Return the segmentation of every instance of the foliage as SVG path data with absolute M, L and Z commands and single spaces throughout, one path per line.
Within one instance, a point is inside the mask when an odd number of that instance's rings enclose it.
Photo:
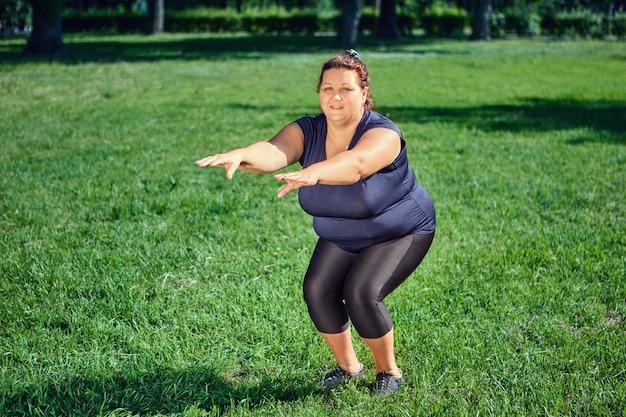
M 309 34 L 317 32 L 331 32 L 337 29 L 339 15 L 337 11 L 320 13 L 312 9 L 296 9 L 288 11 L 280 8 L 270 8 L 262 10 L 248 10 L 240 14 L 232 9 L 215 9 L 201 8 L 192 10 L 176 11 L 170 10 L 166 12 L 165 26 L 166 32 L 184 32 L 188 33 L 205 32 L 231 32 L 244 31 L 250 33 L 276 33 Z M 118 33 L 141 32 L 145 26 L 145 16 L 139 13 L 122 13 L 107 11 L 92 10 L 87 12 L 66 12 L 64 19 L 64 28 L 66 32 L 107 32 Z M 378 23 L 378 13 L 372 9 L 367 9 L 363 11 L 360 28 L 363 33 L 375 33 Z M 400 28 L 404 34 L 410 35 L 415 25 L 413 16 L 402 14 L 398 16 Z
M 427 35 L 432 36 L 449 36 L 462 34 L 469 23 L 469 16 L 466 10 L 455 7 L 431 6 L 425 10 L 421 17 L 421 25 Z
M 555 35 L 563 37 L 583 37 L 604 38 L 611 37 L 624 38 L 624 18 L 626 14 L 621 12 L 605 13 L 598 13 L 587 10 L 579 9 L 572 11 L 563 11 L 552 14 L 539 14 L 540 8 L 514 8 L 501 11 L 494 11 L 491 16 L 491 32 L 495 37 L 513 34 L 521 36 Z
M 4 34 L 4 32 L 16 32 L 14 31 L 22 32 L 28 27 L 32 26 L 32 16 L 27 1 L 23 0 L 0 0 L 0 34 Z
M 579 36 L 599 38 L 603 35 L 603 16 L 585 9 L 579 9 L 572 11 L 565 11 L 557 13 L 554 17 L 555 25 L 555 34 L 562 36 Z
M 147 17 L 144 13 L 138 12 L 122 12 L 110 10 L 91 9 L 87 11 L 80 12 L 65 10 L 63 17 L 63 30 L 65 33 L 84 32 L 98 32 L 121 33 L 144 32 L 147 27 Z
M 361 9 L 361 16 L 359 24 L 359 28 L 361 32 L 366 33 L 376 33 L 378 22 L 379 12 L 376 8 L 370 7 L 366 7 Z
M 288 12 L 281 7 L 260 11 L 251 10 L 244 12 L 241 18 L 241 28 L 245 31 L 251 33 L 287 33 L 290 28 L 288 22 Z
M 185 32 L 189 33 L 200 32 L 232 32 L 240 29 L 241 15 L 232 9 L 219 9 L 199 8 L 197 9 L 189 9 L 178 12 L 174 11 L 169 11 L 166 16 L 165 23 L 166 31 L 171 32 Z
M 494 36 L 506 34 L 515 34 L 521 36 L 537 36 L 541 34 L 541 16 L 534 11 L 521 9 L 509 9 L 502 12 L 496 12 L 492 18 L 492 22 L 491 29 Z
M 240 8 L 230 7 L 187 7 L 198 3 L 191 1 L 178 3 L 166 11 L 165 30 L 171 32 L 199 33 L 204 32 L 220 33 L 231 32 L 309 34 L 319 32 L 334 32 L 338 26 L 339 13 L 329 2 L 317 2 L 315 7 L 297 9 L 290 3 L 285 3 L 285 7 L 258 4 L 253 2 L 237 4 Z M 508 35 L 529 36 L 547 35 L 593 37 L 624 37 L 624 14 L 619 3 L 585 2 L 585 9 L 571 7 L 573 3 L 556 1 L 542 2 L 528 0 L 523 2 L 497 1 L 491 16 L 491 34 L 495 37 Z M 84 7 L 86 3 L 66 2 L 63 24 L 63 32 L 140 33 L 146 30 L 145 9 L 139 6 L 140 2 L 111 1 L 91 4 L 108 5 L 108 8 Z M 408 1 L 398 6 L 398 27 L 402 35 L 410 36 L 421 30 L 432 36 L 449 36 L 462 34 L 468 22 L 467 12 L 460 8 L 448 6 L 448 2 L 438 1 L 425 11 L 423 1 Z M 25 0 L 6 0 L 0 4 L 4 30 L 23 29 L 31 24 L 32 17 Z M 379 11 L 372 5 L 362 8 L 360 31 L 365 34 L 377 33 Z M 469 3 L 459 1 L 455 3 L 467 8 Z
M 626 38 L 626 12 L 622 12 L 620 13 L 616 13 L 609 15 L 606 19 L 606 27 L 608 34 L 615 36 L 620 39 Z
M 361 9 L 361 17 L 359 25 L 360 33 L 367 34 L 375 34 L 378 30 L 378 21 L 380 13 L 375 7 L 365 7 Z M 397 22 L 400 33 L 405 36 L 411 36 L 414 30 L 418 28 L 418 22 L 417 13 L 411 12 L 407 8 L 397 10 Z

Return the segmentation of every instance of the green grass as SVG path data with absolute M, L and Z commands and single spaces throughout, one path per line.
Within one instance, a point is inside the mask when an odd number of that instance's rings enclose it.
M 404 389 L 393 398 L 373 399 L 370 395 L 372 359 L 359 341 L 356 348 L 369 370 L 368 381 L 329 393 L 317 392 L 312 385 L 334 362 L 309 320 L 301 295 L 301 282 L 316 237 L 294 194 L 277 200 L 278 184 L 270 177 L 239 173 L 229 182 L 220 171 L 195 169 L 195 158 L 266 138 L 294 118 L 319 111 L 314 87 L 322 61 L 334 53 L 331 38 L 245 37 L 169 35 L 157 38 L 65 36 L 68 53 L 59 60 L 21 58 L 22 38 L 0 42 L 0 415 L 34 415 L 329 416 L 625 416 L 626 402 L 626 75 L 626 46 L 623 42 L 518 40 L 478 43 L 413 39 L 386 46 L 365 38 L 359 50 L 370 69 L 377 108 L 399 124 L 408 141 L 411 163 L 438 206 L 438 233 L 433 248 L 417 272 L 387 300 L 396 324 L 398 360 L 406 375 Z

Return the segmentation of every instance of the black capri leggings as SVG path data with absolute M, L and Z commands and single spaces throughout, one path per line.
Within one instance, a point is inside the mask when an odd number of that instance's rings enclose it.
M 312 256 L 303 284 L 304 297 L 310 316 L 319 332 L 331 334 L 340 333 L 348 328 L 350 319 L 361 338 L 378 338 L 383 336 L 393 328 L 393 322 L 387 309 L 382 300 L 401 284 L 420 264 L 430 247 L 434 237 L 433 233 L 426 235 L 411 234 L 398 239 L 371 246 L 356 254 L 343 250 L 327 240 L 319 239 Z

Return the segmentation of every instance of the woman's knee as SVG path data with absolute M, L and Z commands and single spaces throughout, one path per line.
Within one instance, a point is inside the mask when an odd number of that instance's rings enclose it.
M 344 289 L 344 301 L 349 310 L 356 311 L 376 310 L 377 304 L 381 301 L 379 296 L 380 292 L 379 289 L 374 286 L 369 282 L 365 281 L 365 282 L 352 283 L 352 285 L 346 286 Z
M 323 306 L 323 305 L 336 303 L 337 301 L 341 301 L 341 294 L 337 294 L 332 287 L 320 285 L 310 281 L 305 280 L 303 284 L 303 297 L 307 305 L 311 307 Z
M 303 284 L 303 297 L 305 301 L 305 302 L 309 306 L 318 304 L 318 300 L 321 298 L 319 292 L 319 290 L 315 288 L 315 286 L 310 285 L 306 285 L 306 281 L 304 286 Z
M 367 338 L 377 338 L 383 335 L 393 327 L 393 323 L 390 315 L 383 301 L 373 297 L 346 299 L 346 308 L 351 321 L 360 336 Z

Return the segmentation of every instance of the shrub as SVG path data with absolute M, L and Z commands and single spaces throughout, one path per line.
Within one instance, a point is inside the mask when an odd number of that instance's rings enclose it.
M 373 34 L 378 32 L 379 17 L 379 12 L 374 8 L 369 7 L 367 8 L 363 8 L 359 27 L 361 32 Z M 403 35 L 411 35 L 416 18 L 410 14 L 404 13 L 398 13 L 397 18 L 397 25 L 399 33 Z
M 75 32 L 94 32 L 121 33 L 144 32 L 147 27 L 147 16 L 137 12 L 123 13 L 107 10 L 90 10 L 82 13 L 70 12 L 65 13 L 62 21 L 63 31 L 68 33 Z
M 341 17 L 338 13 L 329 14 L 323 15 L 318 18 L 318 30 L 322 32 L 331 32 L 336 30 L 339 26 L 340 17 Z
M 490 32 L 492 37 L 498 37 L 502 36 L 506 34 L 506 17 L 505 13 L 498 11 L 494 11 L 490 15 Z
M 593 12 L 589 10 L 581 9 L 576 10 L 560 12 L 555 15 L 555 34 L 562 36 L 602 37 L 604 33 L 603 30 L 603 19 L 602 15 Z
M 416 16 L 406 13 L 402 13 L 398 15 L 398 27 L 401 34 L 407 36 L 411 35 L 415 26 L 417 22 Z
M 165 30 L 169 32 L 228 32 L 238 30 L 240 26 L 239 15 L 233 10 L 223 9 L 199 8 L 197 9 L 191 9 L 180 11 L 167 11 L 165 21 Z
M 241 18 L 241 26 L 242 30 L 252 33 L 285 33 L 289 31 L 289 25 L 288 21 L 290 17 L 289 13 L 285 9 L 279 8 L 274 8 L 261 11 L 253 11 L 251 10 L 244 12 Z
M 557 20 L 554 14 L 544 14 L 546 15 L 541 15 L 540 19 L 540 23 L 541 33 L 546 34 L 557 35 Z
M 508 33 L 513 33 L 522 36 L 537 36 L 541 34 L 541 19 L 539 15 L 533 12 L 521 10 L 510 10 L 505 13 L 505 31 Z
M 376 33 L 378 28 L 378 21 L 379 17 L 376 8 L 363 8 L 359 25 L 359 28 L 362 33 Z
M 469 17 L 466 11 L 463 9 L 455 7 L 432 6 L 425 10 L 421 19 L 421 24 L 427 35 L 432 36 L 449 36 L 463 33 L 463 32 L 469 21 Z
M 618 12 L 605 17 L 606 27 L 606 33 L 609 35 L 615 36 L 619 39 L 626 37 L 626 13 L 622 12 Z
M 319 23 L 317 14 L 312 10 L 301 10 L 291 14 L 287 20 L 287 27 L 289 32 L 296 34 L 302 33 L 307 34 L 311 34 L 319 30 Z
M 233 9 L 217 9 L 203 8 L 176 10 L 167 10 L 164 23 L 164 31 L 190 33 L 199 32 L 226 32 L 245 31 L 251 33 L 276 33 L 309 34 L 320 31 L 329 32 L 337 30 L 340 16 L 336 11 L 320 14 L 312 9 L 307 9 L 287 11 L 282 8 L 272 8 L 261 11 L 251 10 L 239 13 Z M 148 18 L 146 13 L 102 10 L 91 10 L 87 12 L 68 11 L 63 16 L 63 32 L 95 32 L 118 33 L 143 32 L 147 29 Z M 379 18 L 375 9 L 364 9 L 360 26 L 363 32 L 376 33 Z M 402 13 L 398 18 L 398 28 L 403 35 L 411 34 L 416 17 Z

